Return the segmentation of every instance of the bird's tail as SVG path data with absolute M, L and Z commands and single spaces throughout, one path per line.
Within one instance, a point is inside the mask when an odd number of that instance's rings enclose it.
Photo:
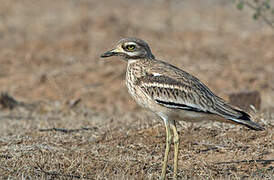
M 256 123 L 252 121 L 253 118 L 247 113 L 229 104 L 225 103 L 222 99 L 218 99 L 215 108 L 216 113 L 221 116 L 228 120 L 229 123 L 238 124 L 244 125 L 250 129 L 258 131 L 261 131 L 266 130 L 263 127 Z
M 265 128 L 254 122 L 252 120 L 251 116 L 245 112 L 240 110 L 234 109 L 233 110 L 240 114 L 240 116 L 236 118 L 232 117 L 229 117 L 228 119 L 236 123 L 236 124 L 240 124 L 245 126 L 253 130 L 260 131 L 266 130 L 265 129 Z

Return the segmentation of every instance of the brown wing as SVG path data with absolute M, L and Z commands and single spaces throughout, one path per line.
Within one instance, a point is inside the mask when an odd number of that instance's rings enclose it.
M 252 121 L 250 115 L 249 115 L 243 111 L 232 106 L 227 103 L 221 98 L 217 96 L 205 85 L 195 77 L 184 71 L 179 69 L 176 67 L 164 62 L 160 61 L 155 61 L 153 65 L 147 68 L 146 75 L 139 78 L 137 83 L 142 90 L 152 99 L 157 103 L 168 108 L 181 109 L 191 111 L 211 113 L 219 115 L 235 123 L 241 124 L 251 129 L 256 130 L 264 130 L 264 128 L 257 124 Z
M 188 73 L 173 66 L 164 62 L 158 61 L 154 65 L 147 69 L 147 74 L 139 79 L 138 83 L 141 88 L 157 103 L 163 106 L 170 108 L 182 109 L 187 110 L 201 112 L 205 112 L 217 114 L 230 119 L 239 118 L 242 114 L 235 109 L 229 105 L 222 99 L 215 95 L 209 88 L 196 78 Z

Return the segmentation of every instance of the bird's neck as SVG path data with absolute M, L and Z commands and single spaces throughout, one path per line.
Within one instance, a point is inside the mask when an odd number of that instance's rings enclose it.
M 131 78 L 131 80 L 133 81 L 132 77 L 133 79 L 134 77 L 134 79 L 142 76 L 145 74 L 147 65 L 149 64 L 149 60 L 147 59 L 135 59 L 131 60 L 128 60 L 127 69 L 127 73 L 126 71 L 127 77 L 127 78 Z

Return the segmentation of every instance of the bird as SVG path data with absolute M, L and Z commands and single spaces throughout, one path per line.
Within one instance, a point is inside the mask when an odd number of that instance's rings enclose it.
M 174 147 L 174 166 L 173 178 L 177 180 L 178 165 L 179 135 L 175 124 L 179 121 L 197 122 L 202 121 L 216 121 L 237 124 L 245 126 L 250 129 L 258 131 L 264 130 L 264 128 L 258 124 L 254 122 L 252 116 L 237 107 L 233 106 L 221 98 L 216 95 L 203 83 L 199 79 L 187 72 L 165 61 L 155 58 L 147 42 L 138 38 L 124 38 L 119 40 L 114 49 L 107 51 L 99 56 L 102 58 L 107 58 L 113 56 L 117 56 L 127 62 L 126 79 L 126 85 L 131 96 L 139 105 L 153 112 L 157 115 L 164 121 L 166 133 L 166 145 L 161 175 L 161 179 L 165 179 L 169 152 L 173 139 Z

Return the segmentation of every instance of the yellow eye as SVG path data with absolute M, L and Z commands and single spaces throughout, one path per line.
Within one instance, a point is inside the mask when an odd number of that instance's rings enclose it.
M 127 45 L 126 48 L 128 51 L 131 51 L 135 50 L 136 46 L 134 45 Z

